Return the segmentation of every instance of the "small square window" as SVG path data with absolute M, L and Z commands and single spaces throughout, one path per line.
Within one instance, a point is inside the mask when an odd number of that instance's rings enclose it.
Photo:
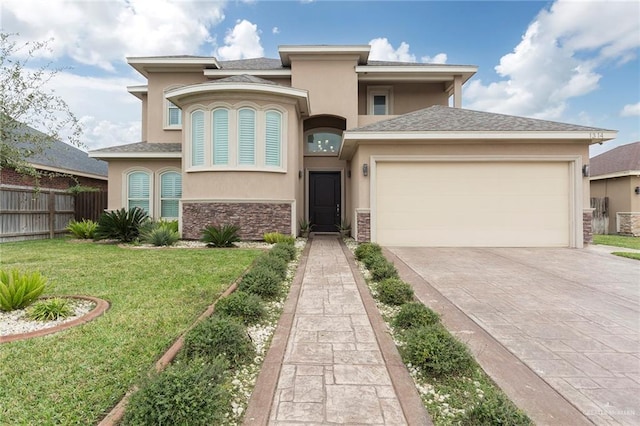
M 386 95 L 374 95 L 373 100 L 373 115 L 387 115 L 387 99 Z
M 388 115 L 393 114 L 392 109 L 393 98 L 392 93 L 392 87 L 388 86 L 370 86 L 367 90 L 368 114 L 373 115 Z
M 181 126 L 181 112 L 179 108 L 177 106 L 170 102 L 168 102 L 167 118 L 167 122 L 168 126 Z

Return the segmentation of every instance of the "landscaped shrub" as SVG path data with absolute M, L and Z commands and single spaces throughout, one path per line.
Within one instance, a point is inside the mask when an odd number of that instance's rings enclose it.
M 372 263 L 370 267 L 368 267 L 372 279 L 377 282 L 390 278 L 397 278 L 398 274 L 395 266 L 381 255 L 379 256 L 375 262 Z
M 135 240 L 139 237 L 141 227 L 148 218 L 146 212 L 140 208 L 136 207 L 128 210 L 123 209 L 103 213 L 99 219 L 97 228 L 93 237 L 98 240 L 105 239 L 115 239 L 124 242 L 131 242 Z
M 402 305 L 399 311 L 393 320 L 393 326 L 400 329 L 405 330 L 413 328 L 437 324 L 439 321 L 439 315 L 435 312 L 419 302 L 410 302 Z
M 221 355 L 233 369 L 251 361 L 255 355 L 255 350 L 244 326 L 235 319 L 223 316 L 214 316 L 204 320 L 198 324 L 185 335 L 183 348 L 180 353 L 181 359 L 186 358 L 192 359 L 201 358 L 211 361 Z
M 46 280 L 39 272 L 23 273 L 16 269 L 8 271 L 4 270 L 0 270 L 0 310 L 7 311 L 24 308 L 29 305 L 45 291 Z
M 156 246 L 171 246 L 177 242 L 180 238 L 179 233 L 175 231 L 169 227 L 161 226 L 157 226 L 152 229 L 141 234 L 142 240 L 147 243 Z
M 276 272 L 269 268 L 254 266 L 242 279 L 239 284 L 238 289 L 244 291 L 261 296 L 263 299 L 272 300 L 276 298 L 280 295 L 282 278 Z
M 204 242 L 210 247 L 232 247 L 234 242 L 240 241 L 238 233 L 240 229 L 238 226 L 228 224 L 221 227 L 211 226 L 206 227 L 203 231 L 203 235 L 201 239 Z
M 271 233 L 264 233 L 263 238 L 268 244 L 285 243 L 293 244 L 296 238 L 290 235 L 285 235 L 278 232 L 273 232 Z
M 382 253 L 382 247 L 375 243 L 362 243 L 357 246 L 354 253 L 357 260 L 362 261 L 366 258 L 370 257 L 373 255 L 377 255 Z
M 388 305 L 400 305 L 409 302 L 413 299 L 413 290 L 411 286 L 398 278 L 386 278 L 376 286 L 379 301 Z
M 256 260 L 254 264 L 254 268 L 264 268 L 269 269 L 277 273 L 282 281 L 286 276 L 288 266 L 288 262 L 276 254 L 269 253 L 259 256 Z
M 490 390 L 484 393 L 484 398 L 472 408 L 467 410 L 456 423 L 465 426 L 491 426 L 495 425 L 518 426 L 532 425 L 533 423 L 525 413 L 520 410 L 500 392 L 495 390 Z
M 66 228 L 75 238 L 82 239 L 93 239 L 96 230 L 98 225 L 96 222 L 89 220 L 84 219 L 80 222 L 73 220 L 70 221 Z
M 132 395 L 127 406 L 123 421 L 123 425 L 207 425 L 224 424 L 231 399 L 230 391 L 224 384 L 228 374 L 226 362 L 222 359 L 215 359 L 208 363 L 198 362 L 177 363 L 168 366 L 166 370 L 161 373 L 156 373 L 142 385 L 141 389 Z
M 295 257 L 297 252 L 295 247 L 293 244 L 283 243 L 276 243 L 270 251 L 271 254 L 283 258 L 286 262 L 292 261 Z
M 51 298 L 37 301 L 27 308 L 26 316 L 30 319 L 38 321 L 51 321 L 69 317 L 69 316 L 73 315 L 73 311 L 68 300 L 63 298 Z
M 428 376 L 457 375 L 468 372 L 473 364 L 473 359 L 465 345 L 449 334 L 440 324 L 409 329 L 404 336 L 405 344 L 401 349 L 401 353 L 405 362 L 410 363 L 414 366 L 421 368 L 423 373 Z
M 215 306 L 215 313 L 218 315 L 224 315 L 234 317 L 241 321 L 247 325 L 258 323 L 265 316 L 266 312 L 262 300 L 259 296 L 242 291 L 236 291 L 226 297 L 219 300 Z

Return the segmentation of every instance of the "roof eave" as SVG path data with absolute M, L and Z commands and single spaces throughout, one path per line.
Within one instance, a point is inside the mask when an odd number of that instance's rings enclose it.
M 260 70 L 240 70 L 218 69 L 205 69 L 203 74 L 207 77 L 225 77 L 241 75 L 246 75 L 246 74 L 258 77 L 291 77 L 291 69 L 282 69 Z
M 406 81 L 441 82 L 453 82 L 456 76 L 462 76 L 462 84 L 466 83 L 478 70 L 477 66 L 438 65 L 432 66 L 424 66 L 398 65 L 390 66 L 378 65 L 374 66 L 370 65 L 356 66 L 356 72 L 360 81 L 370 81 L 374 82 L 395 81 L 402 80 Z
M 138 159 L 182 159 L 182 152 L 109 152 L 91 151 L 87 154 L 92 158 L 105 159 L 131 159 L 129 158 Z
M 591 181 L 608 179 L 612 178 L 629 177 L 640 177 L 640 170 L 629 170 L 625 171 L 621 171 L 608 173 L 590 177 Z
M 148 78 L 149 71 L 167 72 L 184 71 L 198 72 L 209 67 L 221 68 L 215 57 L 185 57 L 181 58 L 171 57 L 127 57 L 127 63 L 144 76 Z
M 278 49 L 283 66 L 287 67 L 291 66 L 291 55 L 334 55 L 338 54 L 357 55 L 359 64 L 366 64 L 371 49 L 371 45 L 286 45 L 281 45 Z
M 131 94 L 138 98 L 138 99 L 143 100 L 143 95 L 146 95 L 148 92 L 148 86 L 146 85 L 138 85 L 134 86 L 127 86 L 127 91 Z
M 37 169 L 42 170 L 48 171 L 56 173 L 77 176 L 89 178 L 100 180 L 108 180 L 107 176 L 88 172 L 75 170 L 66 168 L 49 166 L 36 163 L 28 163 L 33 167 Z

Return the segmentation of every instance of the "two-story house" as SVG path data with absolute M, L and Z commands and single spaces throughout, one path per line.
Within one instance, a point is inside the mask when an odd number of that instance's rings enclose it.
M 352 223 L 352 233 L 358 241 L 371 240 L 387 245 L 456 246 L 555 246 L 580 247 L 590 239 L 591 216 L 587 166 L 589 145 L 616 137 L 614 131 L 547 121 L 461 109 L 462 87 L 477 70 L 476 66 L 385 62 L 368 60 L 370 45 L 323 46 L 280 46 L 278 59 L 262 58 L 221 62 L 212 57 L 177 56 L 128 58 L 129 64 L 147 78 L 147 85 L 127 88 L 142 101 L 142 142 L 92 151 L 91 156 L 109 161 L 109 209 L 140 206 L 155 218 L 178 218 L 183 238 L 198 239 L 205 225 L 238 224 L 244 239 L 260 239 L 266 231 L 297 235 L 300 219 L 312 222 L 314 232 L 334 232 L 342 221 Z

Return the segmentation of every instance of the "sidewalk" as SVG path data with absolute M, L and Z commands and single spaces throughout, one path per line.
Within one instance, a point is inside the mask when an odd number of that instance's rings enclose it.
M 349 252 L 335 236 L 317 236 L 309 241 L 298 270 L 299 280 L 294 281 L 287 303 L 291 311 L 286 307 L 248 408 L 244 424 L 294 425 L 353 424 L 388 425 L 432 424 L 389 336 Z

